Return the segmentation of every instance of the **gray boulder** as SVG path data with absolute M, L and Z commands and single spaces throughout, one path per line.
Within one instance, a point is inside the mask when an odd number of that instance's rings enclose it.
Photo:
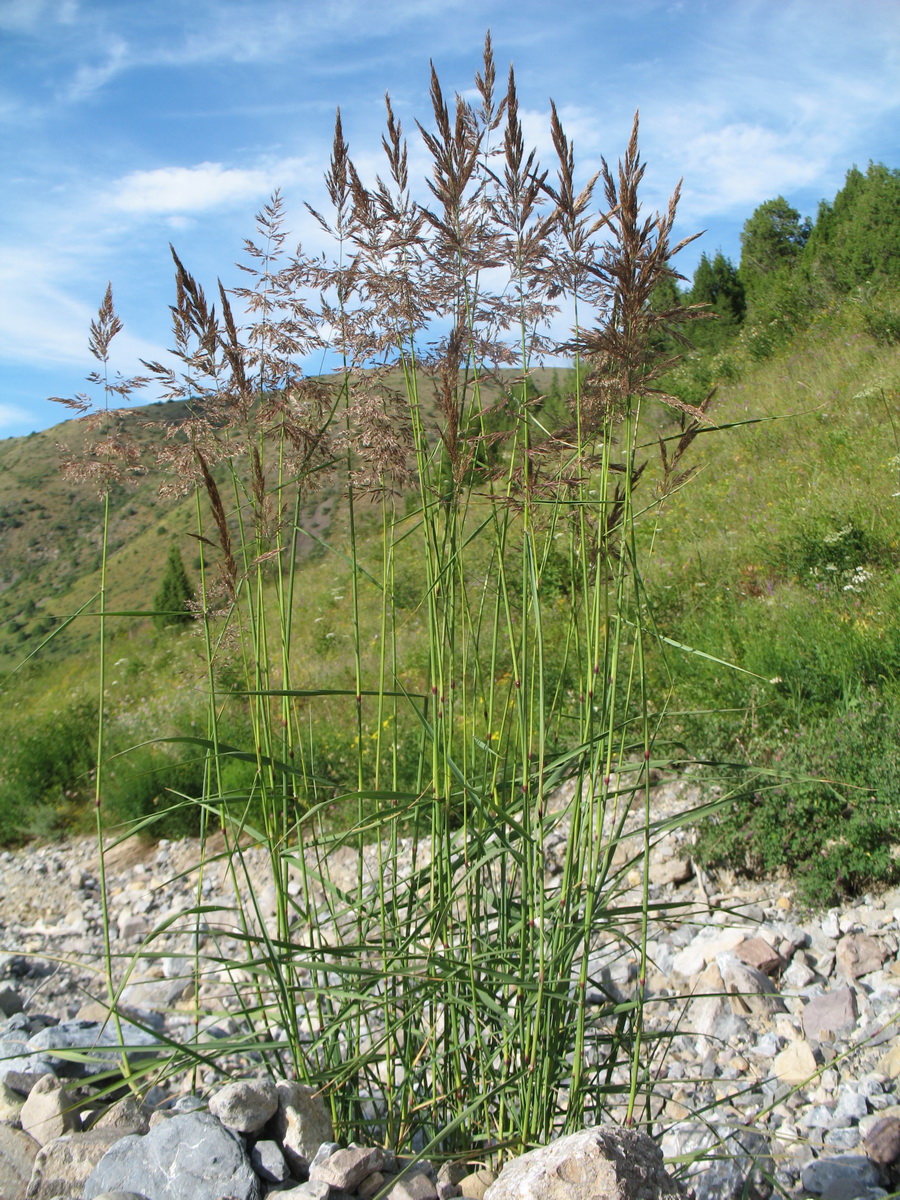
M 50 1057 L 45 1054 L 34 1053 L 29 1044 L 33 1033 L 31 1024 L 27 1016 L 20 1012 L 8 1018 L 0 1030 L 0 1082 L 26 1097 L 33 1086 L 45 1075 L 55 1073 Z
M 225 1195 L 239 1200 L 260 1200 L 260 1183 L 238 1138 L 209 1113 L 193 1112 L 173 1117 L 157 1125 L 144 1137 L 133 1135 L 121 1139 L 107 1152 L 90 1175 L 84 1187 L 83 1200 L 94 1200 L 104 1192 L 117 1190 L 149 1193 L 155 1200 L 216 1200 Z
M 646 1135 L 635 1130 L 610 1127 L 596 1127 L 559 1139 L 547 1146 L 529 1152 L 507 1164 L 485 1193 L 484 1200 L 582 1200 L 586 1197 L 599 1200 L 687 1200 L 687 1191 L 665 1171 L 661 1149 Z
M 32 1054 L 49 1058 L 53 1073 L 64 1078 L 84 1078 L 117 1069 L 122 1052 L 116 1029 L 112 1023 L 103 1024 L 95 1021 L 71 1020 L 41 1030 L 29 1039 L 28 1048 Z M 121 1028 L 124 1044 L 135 1049 L 128 1050 L 128 1056 L 133 1059 L 147 1054 L 148 1050 L 159 1048 L 159 1041 L 155 1036 L 128 1022 L 121 1022 Z
M 278 1110 L 278 1094 L 274 1083 L 268 1079 L 253 1080 L 238 1080 L 226 1085 L 212 1096 L 209 1103 L 209 1111 L 225 1125 L 239 1133 L 258 1133 Z
M 880 1181 L 880 1173 L 877 1166 L 864 1156 L 849 1154 L 828 1158 L 821 1158 L 808 1164 L 802 1171 L 801 1182 L 806 1191 L 820 1196 L 826 1193 L 831 1193 L 840 1188 L 846 1193 L 848 1189 L 857 1194 L 864 1194 L 868 1188 L 877 1185 Z

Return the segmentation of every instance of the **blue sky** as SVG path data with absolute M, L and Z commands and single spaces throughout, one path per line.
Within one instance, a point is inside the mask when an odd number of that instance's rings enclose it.
M 322 179 L 339 104 L 353 158 L 365 179 L 378 171 L 384 95 L 388 89 L 418 161 L 414 117 L 429 124 L 428 61 L 433 58 L 447 94 L 469 89 L 490 26 L 501 76 L 513 61 L 527 132 L 552 166 L 547 121 L 550 96 L 556 101 L 585 176 L 624 149 L 634 109 L 640 108 L 647 206 L 662 206 L 679 177 L 685 178 L 678 233 L 709 231 L 681 260 L 688 275 L 703 250 L 739 259 L 741 225 L 759 203 L 782 193 L 806 216 L 841 186 L 848 167 L 873 160 L 900 167 L 900 0 L 571 0 L 556 7 L 540 0 L 276 0 L 261 4 L 232 0 L 0 0 L 0 106 L 5 210 L 0 236 L 0 438 L 54 425 L 68 414 L 44 398 L 75 393 L 93 364 L 86 347 L 88 326 L 110 279 L 126 331 L 117 339 L 114 365 L 127 374 L 139 370 L 139 358 L 160 358 L 169 342 L 167 305 L 172 301 L 170 240 L 200 281 L 234 283 L 242 239 L 253 233 L 253 215 L 277 185 L 286 193 L 295 238 L 315 249 L 318 234 L 302 203 L 323 204 Z

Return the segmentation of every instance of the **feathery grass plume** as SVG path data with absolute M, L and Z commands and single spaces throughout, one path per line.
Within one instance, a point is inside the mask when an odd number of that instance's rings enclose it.
M 112 285 L 108 284 L 96 318 L 91 322 L 88 350 L 101 364 L 101 370 L 90 372 L 86 382 L 102 391 L 101 401 L 92 401 L 88 394 L 80 393 L 74 398 L 51 397 L 53 401 L 74 410 L 90 431 L 101 431 L 101 437 L 86 444 L 82 453 L 75 456 L 65 444 L 59 445 L 64 476 L 76 482 L 90 480 L 96 485 L 101 497 L 110 485 L 124 483 L 145 472 L 140 449 L 123 419 L 127 410 L 121 407 L 112 407 L 109 401 L 126 402 L 150 381 L 144 376 L 125 377 L 120 374 L 109 376 L 109 352 L 113 340 L 123 327 L 113 305 Z

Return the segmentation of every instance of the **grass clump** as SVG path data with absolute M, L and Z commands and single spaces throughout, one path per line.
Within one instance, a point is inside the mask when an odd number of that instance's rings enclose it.
M 166 739 L 191 768 L 172 782 L 186 820 L 221 832 L 235 898 L 221 918 L 245 955 L 215 964 L 242 981 L 233 998 L 243 1048 L 325 1090 L 341 1134 L 431 1150 L 520 1149 L 608 1116 L 649 1121 L 652 1042 L 643 1022 L 652 839 L 651 771 L 669 760 L 660 729 L 670 680 L 655 697 L 648 662 L 658 631 L 650 617 L 645 571 L 669 497 L 687 482 L 686 452 L 708 421 L 709 396 L 694 406 L 659 386 L 672 361 L 664 347 L 697 310 L 650 302 L 673 279 L 675 195 L 664 214 L 643 214 L 637 124 L 617 170 L 605 164 L 580 187 L 571 145 L 553 108 L 554 176 L 525 145 L 513 72 L 500 97 L 489 40 L 472 99 L 448 103 L 432 72 L 432 128 L 421 130 L 431 167 L 427 204 L 413 194 L 403 131 L 387 101 L 385 178 L 359 178 L 338 117 L 326 183 L 330 210 L 313 214 L 335 247 L 332 258 L 288 253 L 283 201 L 277 194 L 258 216 L 246 288 L 218 288 L 216 304 L 175 254 L 174 366 L 146 363 L 165 400 L 176 401 L 160 440 L 169 497 L 191 504 L 200 546 L 195 616 L 184 636 L 200 654 L 204 727 Z M 121 764 L 108 715 L 110 501 L 146 453 L 111 402 L 144 383 L 109 376 L 109 347 L 120 326 L 109 291 L 91 333 L 102 403 L 92 417 L 100 435 L 69 463 L 69 476 L 98 481 L 105 518 L 95 612 L 101 641 L 95 804 L 101 848 L 108 820 L 125 814 L 151 829 L 159 794 L 135 783 L 111 811 Z M 590 969 L 592 951 L 614 936 L 631 944 L 640 980 L 630 1001 L 608 994 Z M 263 848 L 276 901 L 274 923 L 242 885 L 251 847 Z M 539 362 L 548 351 L 574 358 L 570 388 L 537 386 Z M 332 378 L 305 376 L 298 360 L 315 349 L 335 362 Z M 319 585 L 306 590 L 298 547 L 317 545 Z M 550 334 L 558 303 L 572 315 L 573 330 L 561 347 Z M 565 833 L 561 874 L 545 873 L 545 846 Z M 655 490 L 649 488 L 645 446 L 665 448 Z M 146 780 L 161 750 L 136 749 Z M 109 1001 L 117 996 L 116 963 L 106 947 Z M 641 886 L 626 898 L 626 871 L 636 865 Z M 335 873 L 349 853 L 352 878 Z M 185 922 L 211 920 L 201 906 Z

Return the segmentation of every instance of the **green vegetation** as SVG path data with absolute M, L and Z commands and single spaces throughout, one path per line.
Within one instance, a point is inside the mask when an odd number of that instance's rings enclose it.
M 173 544 L 170 548 L 165 570 L 159 588 L 154 597 L 154 623 L 158 629 L 180 625 L 189 624 L 192 618 L 191 606 L 195 599 L 195 594 L 187 576 L 178 546 Z
M 646 578 L 658 621 L 667 637 L 743 667 L 748 676 L 688 654 L 658 676 L 674 678 L 669 710 L 693 755 L 734 766 L 710 773 L 734 800 L 700 831 L 698 853 L 706 862 L 764 876 L 781 867 L 791 872 L 802 896 L 820 905 L 898 878 L 896 835 L 900 806 L 892 750 L 900 711 L 897 565 L 900 561 L 900 377 L 895 320 L 900 284 L 900 173 L 872 164 L 865 175 L 854 168 L 832 204 L 822 203 L 814 225 L 780 197 L 761 205 L 745 224 L 739 270 L 721 256 L 700 262 L 690 291 L 674 295 L 675 303 L 709 305 L 720 319 L 700 324 L 694 348 L 665 380 L 673 392 L 694 403 L 718 385 L 714 414 L 719 421 L 777 417 L 776 424 L 747 425 L 707 442 L 705 479 L 673 497 L 665 517 L 676 547 Z M 791 812 L 791 838 L 782 836 L 784 812 Z
M 488 51 L 473 108 L 460 99 L 455 122 L 433 78 L 432 209 L 411 200 L 403 135 L 388 107 L 386 180 L 368 192 L 354 171 L 338 120 L 327 183 L 333 210 L 319 219 L 336 241 L 333 262 L 288 257 L 279 195 L 259 214 L 248 288 L 221 290 L 214 306 L 177 256 L 173 336 L 181 373 L 147 363 L 168 404 L 155 406 L 168 459 L 162 495 L 135 473 L 149 466 L 153 432 L 112 407 L 107 371 L 119 323 L 109 293 L 92 330 L 103 437 L 89 441 L 73 421 L 65 476 L 45 486 L 39 463 L 42 434 L 0 447 L 11 473 L 2 514 L 9 553 L 0 605 L 5 661 L 26 660 L 13 678 L 0 802 L 7 838 L 95 820 L 101 845 L 110 828 L 172 834 L 219 832 L 236 875 L 250 846 L 264 847 L 276 900 L 274 928 L 252 906 L 231 913 L 246 951 L 238 994 L 244 1046 L 326 1089 L 341 1133 L 442 1149 L 525 1146 L 606 1115 L 648 1120 L 653 1048 L 643 1028 L 642 1000 L 585 1007 L 591 949 L 615 933 L 645 961 L 653 769 L 703 771 L 722 799 L 698 835 L 698 857 L 758 874 L 787 868 L 816 903 L 897 878 L 900 636 L 898 629 L 900 363 L 897 280 L 887 231 L 876 263 L 855 244 L 894 211 L 899 175 L 877 166 L 854 174 L 812 227 L 781 198 L 761 206 L 746 223 L 741 266 L 704 255 L 687 292 L 676 286 L 670 216 L 639 217 L 637 130 L 616 173 L 603 170 L 605 222 L 597 222 L 592 187 L 577 195 L 571 149 L 554 111 L 555 181 L 524 149 L 513 76 L 501 108 Z M 554 300 L 577 305 L 573 370 L 539 369 Z M 329 379 L 303 377 L 293 355 L 318 346 L 339 364 Z M 545 877 L 544 844 L 566 829 L 562 877 Z M 356 881 L 330 877 L 329 855 L 358 851 Z M 196 619 L 180 620 L 191 591 L 181 560 L 196 546 Z M 622 903 L 626 872 L 641 868 L 641 902 Z M 163 583 L 146 575 L 159 566 L 161 537 L 174 538 Z M 486 289 L 484 264 L 506 274 L 496 294 Z M 257 319 L 238 328 L 229 296 Z M 107 988 L 115 1000 L 118 965 L 107 955 Z M 695 344 L 674 366 L 687 329 Z M 495 136 L 505 165 L 489 167 Z

